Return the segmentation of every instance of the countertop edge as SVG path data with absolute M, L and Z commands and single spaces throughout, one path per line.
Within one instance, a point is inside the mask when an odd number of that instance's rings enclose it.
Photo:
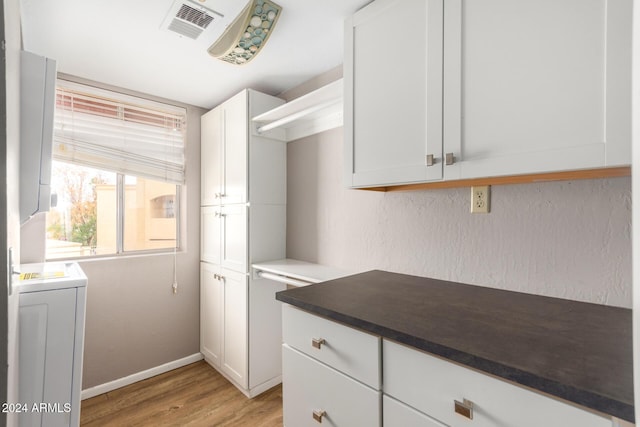
M 432 354 L 465 366 L 517 384 L 526 388 L 533 389 L 576 404 L 631 422 L 635 422 L 635 414 L 633 405 L 611 398 L 545 378 L 513 367 L 489 360 L 400 332 L 385 327 L 377 324 L 328 309 L 292 298 L 282 292 L 276 293 L 276 299 L 282 302 L 341 323 Z

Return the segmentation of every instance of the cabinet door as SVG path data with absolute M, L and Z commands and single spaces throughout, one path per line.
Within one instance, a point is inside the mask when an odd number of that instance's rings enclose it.
M 611 427 L 611 418 L 526 388 L 479 372 L 426 353 L 385 339 L 382 346 L 383 374 L 384 393 L 451 427 L 494 427 L 498 426 L 539 427 L 565 427 L 569 426 L 592 427 Z M 473 421 L 455 412 L 455 401 L 463 402 L 465 398 L 471 401 L 475 408 L 472 413 Z
M 222 191 L 222 143 L 223 133 L 222 108 L 216 108 L 201 117 L 201 206 L 219 204 Z
M 285 344 L 283 348 L 283 420 L 285 426 L 306 427 L 312 427 L 317 426 L 319 422 L 330 426 L 373 427 L 381 425 L 381 413 L 380 392 L 372 389 L 353 379 L 301 353 Z
M 248 162 L 247 152 L 248 132 L 248 102 L 247 91 L 243 91 L 227 101 L 223 104 L 224 140 L 224 163 L 223 168 L 224 172 L 223 181 L 223 196 L 222 203 L 226 204 L 241 203 L 247 202 L 248 170 L 247 172 Z
M 221 220 L 221 207 L 217 206 L 201 207 L 201 238 L 200 242 L 201 248 L 201 260 L 218 265 L 221 263 L 221 233 L 222 229 Z
M 224 342 L 222 351 L 223 355 L 221 369 L 240 386 L 246 389 L 248 385 L 248 325 L 247 308 L 248 304 L 247 275 L 223 269 L 221 273 L 224 289 L 224 321 L 223 332 Z
M 223 318 L 224 314 L 223 297 L 224 296 L 222 280 L 218 278 L 220 272 L 218 267 L 205 263 L 201 263 L 200 300 L 200 350 L 208 362 L 217 367 L 221 367 L 221 358 L 223 331 Z
M 446 427 L 445 425 L 386 395 L 383 395 L 383 426 L 388 427 L 404 427 L 408 426 L 415 427 Z
M 443 32 L 443 0 L 377 0 L 359 11 L 345 23 L 345 163 L 347 186 L 359 187 L 416 182 L 442 179 L 442 54 Z M 428 154 L 434 157 L 432 166 L 427 160 Z
M 221 263 L 222 267 L 241 273 L 247 273 L 247 267 L 248 248 L 247 239 L 247 211 L 248 207 L 245 205 L 229 205 L 220 207 L 220 215 L 222 231 L 221 242 Z
M 19 401 L 31 408 L 33 404 L 47 403 L 59 405 L 60 411 L 43 412 L 31 411 L 20 414 L 20 426 L 69 426 L 71 413 L 63 411 L 64 405 L 71 404 L 72 390 L 76 310 L 76 288 L 60 290 L 26 293 L 20 295 L 19 320 L 19 349 L 20 355 L 19 378 L 20 382 L 19 393 Z
M 444 82 L 444 151 L 454 154 L 455 164 L 445 167 L 445 179 L 452 179 L 521 174 L 612 166 L 630 163 L 630 84 L 631 0 L 448 0 L 445 11 Z

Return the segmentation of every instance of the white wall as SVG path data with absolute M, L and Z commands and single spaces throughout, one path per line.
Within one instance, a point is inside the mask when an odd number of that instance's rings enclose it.
M 346 189 L 343 183 L 342 127 L 288 144 L 287 257 L 354 270 L 380 269 L 466 283 L 623 307 L 631 307 L 631 187 L 629 178 L 624 178 L 497 186 L 492 187 L 491 214 L 470 214 L 470 188 L 384 193 Z
M 199 108 L 183 105 L 187 110 L 186 174 L 187 179 L 182 196 L 182 251 L 177 254 L 178 294 L 172 293 L 174 259 L 172 254 L 118 257 L 81 261 L 80 264 L 88 278 L 86 323 L 83 376 L 83 389 L 90 388 L 177 360 L 199 352 L 199 253 L 200 147 L 200 117 L 205 111 Z M 22 227 L 22 256 L 25 262 L 41 262 L 44 255 L 44 214 L 35 217 Z M 160 101 L 164 100 L 117 88 L 112 89 Z M 104 85 L 72 78 L 77 81 L 110 88 Z M 176 106 L 180 103 L 168 101 Z
M 8 293 L 9 282 L 18 277 L 8 274 L 9 266 L 6 260 L 8 247 L 14 249 L 13 263 L 19 266 L 20 260 L 19 206 L 18 198 L 19 156 L 19 141 L 20 123 L 19 118 L 20 102 L 19 97 L 20 49 L 21 43 L 19 9 L 19 0 L 5 0 L 2 7 L 3 19 L 2 25 L 4 42 L 2 72 L 0 76 L 4 77 L 4 87 L 0 92 L 2 96 L 1 118 L 0 145 L 2 152 L 2 164 L 0 168 L 0 176 L 2 200 L 0 204 L 2 229 L 0 236 L 3 242 L 0 254 L 5 259 L 0 270 L 4 287 L 0 297 L 0 332 L 2 353 L 0 357 L 0 376 L 3 389 L 0 395 L 0 402 L 18 402 L 18 355 L 17 342 L 18 296 L 16 292 Z M 0 425 L 17 425 L 16 413 L 2 414 L 0 416 Z
M 634 4 L 633 25 L 634 32 L 633 39 L 633 69 L 632 76 L 633 80 L 632 113 L 633 124 L 632 134 L 633 162 L 633 196 L 636 201 L 640 199 L 640 164 L 640 1 L 636 0 Z M 633 210 L 633 221 L 636 225 L 633 229 L 633 313 L 634 352 L 634 380 L 635 414 L 636 420 L 640 420 L 640 226 L 640 210 L 636 204 Z

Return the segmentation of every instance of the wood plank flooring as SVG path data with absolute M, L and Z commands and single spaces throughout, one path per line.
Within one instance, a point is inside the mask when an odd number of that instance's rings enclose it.
M 280 385 L 252 399 L 248 399 L 223 377 L 205 362 L 201 361 L 163 374 L 83 401 L 81 407 L 81 427 L 101 426 L 221 426 L 282 427 L 282 389 Z

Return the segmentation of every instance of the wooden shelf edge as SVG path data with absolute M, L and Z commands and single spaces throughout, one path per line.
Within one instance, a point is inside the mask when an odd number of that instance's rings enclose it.
M 431 189 L 456 188 L 483 185 L 504 185 L 559 181 L 587 179 L 609 178 L 631 176 L 631 167 L 617 167 L 581 170 L 532 174 L 468 179 L 399 185 L 362 188 L 357 188 L 361 190 L 385 192 L 406 191 L 411 191 Z

